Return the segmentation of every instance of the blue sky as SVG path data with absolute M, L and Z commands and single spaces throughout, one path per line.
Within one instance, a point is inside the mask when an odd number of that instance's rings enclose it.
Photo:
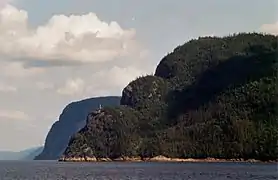
M 277 0 L 236 0 L 232 1 L 224 0 L 170 0 L 151 1 L 143 0 L 115 0 L 111 1 L 105 0 L 14 0 L 10 5 L 2 7 L 0 16 L 8 21 L 0 22 L 0 43 L 6 45 L 0 48 L 0 116 L 0 150 L 18 150 L 43 144 L 46 134 L 54 121 L 56 121 L 65 105 L 73 101 L 89 97 L 107 95 L 120 95 L 122 88 L 139 75 L 152 73 L 162 57 L 179 45 L 192 38 L 207 35 L 215 35 L 220 36 L 238 32 L 246 32 L 258 31 L 278 33 L 278 21 Z M 2 0 L 1 5 L 8 1 Z M 116 22 L 110 24 L 111 20 Z M 75 17 L 70 17 L 73 13 Z
M 30 15 L 30 20 L 33 25 L 37 25 L 45 22 L 54 14 L 64 14 L 69 15 L 73 13 L 78 14 L 83 14 L 91 12 L 96 13 L 99 18 L 105 21 L 117 21 L 123 27 L 131 27 L 136 29 L 139 39 L 155 52 L 156 58 L 162 57 L 166 52 L 170 51 L 179 44 L 183 44 L 185 40 L 202 35 L 214 34 L 219 35 L 224 35 L 231 32 L 250 31 L 257 31 L 262 24 L 273 23 L 277 21 L 278 13 L 277 9 L 278 5 L 277 0 L 268 0 L 264 1 L 258 0 L 235 0 L 231 1 L 225 0 L 212 0 L 208 1 L 200 0 L 163 0 L 157 1 L 139 0 L 79 0 L 61 0 L 57 1 L 53 0 L 44 1 L 40 0 L 30 0 L 26 4 L 24 0 L 19 6 L 27 10 Z M 162 41 L 168 43 L 158 43 Z M 135 17 L 135 21 L 131 20 Z

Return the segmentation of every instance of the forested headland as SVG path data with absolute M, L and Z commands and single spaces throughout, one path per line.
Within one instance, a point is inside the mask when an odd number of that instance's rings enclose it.
M 93 112 L 88 115 L 86 126 L 73 136 L 63 156 L 66 159 L 84 157 L 100 159 L 105 158 L 114 159 L 128 157 L 152 158 L 160 155 L 171 158 L 179 158 L 183 159 L 190 158 L 200 159 L 209 157 L 223 159 L 255 159 L 263 161 L 278 160 L 278 63 L 277 36 L 254 33 L 240 33 L 224 37 L 202 37 L 191 40 L 176 48 L 162 59 L 158 65 L 154 74 L 138 78 L 127 85 L 122 91 L 121 106 L 117 107 L 105 107 L 97 112 Z

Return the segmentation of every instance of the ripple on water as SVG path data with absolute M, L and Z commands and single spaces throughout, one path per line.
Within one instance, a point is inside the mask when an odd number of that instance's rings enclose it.
M 150 163 L 152 162 L 144 163 L 124 163 L 120 162 L 98 163 L 67 163 L 52 161 L 0 161 L 0 179 L 5 180 L 78 180 L 82 179 L 87 180 L 139 180 L 143 179 L 156 180 L 179 180 L 190 179 L 207 180 L 211 179 L 226 180 L 237 180 L 271 180 L 278 179 L 277 170 L 277 164 L 249 163 Z

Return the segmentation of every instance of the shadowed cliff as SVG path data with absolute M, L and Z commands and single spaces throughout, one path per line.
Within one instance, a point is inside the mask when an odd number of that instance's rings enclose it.
M 87 99 L 75 102 L 73 102 L 66 106 L 59 118 L 59 121 L 56 121 L 52 126 L 48 134 L 47 135 L 44 148 L 41 154 L 39 154 L 34 160 L 54 160 L 59 158 L 66 148 L 71 136 L 85 126 L 86 122 L 86 117 L 89 112 L 98 108 L 100 104 L 103 106 L 112 106 L 112 107 L 120 105 L 120 97 L 116 97 L 110 96 L 112 97 L 99 97 Z

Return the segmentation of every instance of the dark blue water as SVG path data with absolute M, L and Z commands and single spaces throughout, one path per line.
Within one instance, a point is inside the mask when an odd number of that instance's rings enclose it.
M 277 170 L 277 164 L 247 163 L 120 163 L 122 162 L 115 163 L 67 163 L 51 161 L 31 161 L 27 162 L 19 161 L 0 161 L 0 180 L 142 180 L 184 180 L 191 179 L 206 180 L 210 179 L 219 180 L 269 180 L 278 179 Z

